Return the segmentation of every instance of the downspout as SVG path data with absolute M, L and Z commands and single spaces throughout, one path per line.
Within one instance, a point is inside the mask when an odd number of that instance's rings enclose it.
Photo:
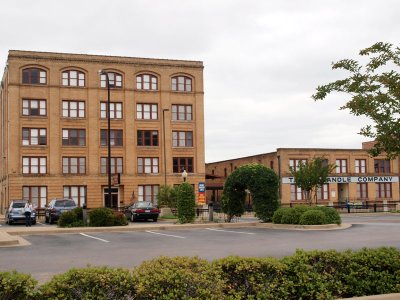
M 279 196 L 281 203 L 282 201 L 282 188 L 281 171 L 281 164 L 280 155 L 277 155 L 278 163 L 278 170 L 279 186 Z

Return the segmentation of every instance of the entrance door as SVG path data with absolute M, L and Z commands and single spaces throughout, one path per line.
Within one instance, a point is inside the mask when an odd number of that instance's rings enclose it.
M 342 183 L 338 184 L 338 190 L 339 202 L 343 203 L 347 203 L 349 200 L 349 194 L 348 187 L 348 183 Z
M 105 207 L 112 208 L 118 208 L 119 200 L 119 189 L 117 188 L 111 188 L 111 199 L 109 199 L 108 190 L 108 188 L 104 188 L 104 201 Z

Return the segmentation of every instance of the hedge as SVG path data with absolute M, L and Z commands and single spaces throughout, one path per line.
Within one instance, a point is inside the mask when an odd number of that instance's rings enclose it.
M 291 208 L 287 207 L 282 207 L 275 211 L 272 221 L 277 224 L 295 224 L 308 225 L 331 224 L 341 224 L 341 218 L 338 212 L 334 208 L 322 206 L 309 206 L 299 205 Z M 307 215 L 304 217 L 302 216 Z
M 28 275 L 12 272 L 0 272 L 0 299 L 203 299 L 286 299 L 290 300 L 305 299 L 331 299 L 394 293 L 400 293 L 400 249 L 383 247 L 381 248 L 339 252 L 334 250 L 324 251 L 308 251 L 298 250 L 291 256 L 281 259 L 269 258 L 244 258 L 232 256 L 210 262 L 196 257 L 162 257 L 145 262 L 131 271 L 125 269 L 104 267 L 92 267 L 80 269 L 73 269 L 63 274 L 55 275 L 48 283 L 37 287 L 37 282 Z
M 181 183 L 178 189 L 177 208 L 177 213 L 178 219 L 180 223 L 192 223 L 195 219 L 195 210 L 196 206 L 194 190 L 192 185 L 187 182 Z

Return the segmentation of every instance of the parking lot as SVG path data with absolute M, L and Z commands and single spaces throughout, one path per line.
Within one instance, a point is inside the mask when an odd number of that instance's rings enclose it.
M 269 229 L 257 227 L 223 228 L 210 228 L 175 230 L 148 230 L 129 232 L 107 232 L 40 235 L 28 235 L 23 237 L 32 245 L 24 247 L 0 248 L 0 270 L 15 270 L 30 273 L 41 281 L 47 280 L 53 274 L 63 272 L 73 267 L 84 267 L 88 265 L 105 265 L 130 268 L 144 261 L 161 255 L 174 256 L 197 256 L 210 260 L 230 255 L 251 256 L 268 256 L 281 257 L 293 254 L 297 248 L 309 249 L 358 249 L 365 247 L 391 246 L 400 248 L 400 215 L 367 217 L 352 215 L 343 217 L 343 223 L 349 222 L 354 223 L 353 227 L 343 230 L 321 231 L 306 231 Z M 130 226 L 143 226 L 152 222 L 130 223 Z M 38 224 L 37 226 L 56 226 Z

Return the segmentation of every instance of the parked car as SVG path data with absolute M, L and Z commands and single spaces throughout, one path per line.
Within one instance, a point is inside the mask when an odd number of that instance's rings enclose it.
M 77 207 L 75 202 L 71 199 L 54 199 L 46 206 L 45 211 L 45 222 L 48 223 L 52 224 L 57 221 L 60 217 L 62 213 L 73 210 L 73 209 Z
M 125 212 L 126 217 L 132 221 L 133 222 L 140 219 L 147 220 L 152 218 L 153 222 L 157 222 L 160 212 L 158 208 L 150 202 L 138 202 L 128 207 Z
M 27 202 L 26 200 L 13 200 L 10 204 L 9 208 L 7 209 L 5 219 L 6 219 L 6 223 L 10 225 L 17 222 L 25 222 L 25 213 L 24 208 Z M 36 224 L 36 212 L 34 209 L 31 213 L 31 223 L 32 225 Z

